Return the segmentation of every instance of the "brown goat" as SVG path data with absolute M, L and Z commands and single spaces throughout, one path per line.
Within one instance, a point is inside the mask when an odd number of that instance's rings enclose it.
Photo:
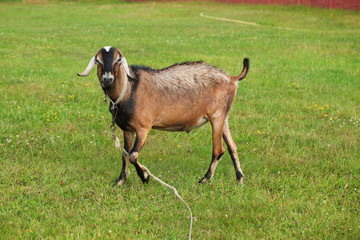
M 230 133 L 228 121 L 228 114 L 237 90 L 238 81 L 246 77 L 249 67 L 249 59 L 245 58 L 243 64 L 243 70 L 239 76 L 230 76 L 220 69 L 202 62 L 186 62 L 174 65 L 158 70 L 143 66 L 133 65 L 129 67 L 124 56 L 117 48 L 109 47 L 104 47 L 91 59 L 86 69 L 78 76 L 87 76 L 93 67 L 97 64 L 97 73 L 102 89 L 111 101 L 110 110 L 117 125 L 123 130 L 124 140 L 124 149 L 122 159 L 123 164 L 121 174 L 115 182 L 120 185 L 125 184 L 129 162 L 134 165 L 139 176 L 144 183 L 149 181 L 149 175 L 138 160 L 140 151 L 144 145 L 150 128 L 169 131 L 190 131 L 201 126 L 209 120 L 212 126 L 213 152 L 210 166 L 204 177 L 198 183 L 207 182 L 213 175 L 219 161 L 225 151 L 222 142 L 222 138 L 225 140 L 235 169 L 237 181 L 242 182 L 244 176 L 241 169 L 235 144 Z M 134 142 L 134 132 L 136 137 Z

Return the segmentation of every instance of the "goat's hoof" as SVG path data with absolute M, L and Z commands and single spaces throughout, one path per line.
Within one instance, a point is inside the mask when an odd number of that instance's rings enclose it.
M 236 172 L 236 179 L 239 184 L 243 184 L 244 175 L 240 172 Z
M 198 181 L 198 184 L 204 184 L 210 180 L 204 177 L 202 179 Z
M 113 185 L 114 186 L 120 186 L 124 185 L 127 179 L 127 178 L 130 174 L 130 172 L 126 171 L 128 172 L 122 172 L 120 175 L 115 181 Z
M 114 188 L 116 186 L 121 186 L 125 184 L 126 180 L 126 178 L 121 178 L 123 179 L 116 179 L 114 183 L 113 184 Z
M 143 177 L 141 177 L 142 182 L 145 184 L 145 183 L 148 184 L 150 179 L 150 177 L 148 173 L 146 172 L 144 172 L 143 175 Z
M 151 178 L 144 179 L 146 178 L 141 178 L 141 179 L 144 185 L 145 183 L 148 184 L 149 183 L 149 179 Z
M 117 185 L 120 186 L 124 185 L 127 179 L 125 178 L 120 180 L 117 182 Z
M 242 185 L 243 183 L 243 179 L 245 178 L 240 178 L 242 179 L 237 179 L 237 182 Z

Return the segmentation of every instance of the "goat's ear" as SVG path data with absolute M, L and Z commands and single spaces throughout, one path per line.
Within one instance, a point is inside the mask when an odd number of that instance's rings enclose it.
M 76 75 L 83 77 L 88 75 L 96 64 L 96 62 L 95 55 L 90 61 L 84 72 L 79 74 L 79 73 Z
M 123 55 L 121 58 L 121 64 L 123 67 L 126 73 L 130 78 L 134 79 L 134 76 L 129 68 L 125 57 Z

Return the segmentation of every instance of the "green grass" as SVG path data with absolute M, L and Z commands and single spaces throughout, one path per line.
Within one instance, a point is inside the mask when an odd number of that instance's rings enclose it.
M 121 170 L 120 152 L 115 150 L 109 127 L 111 119 L 94 71 L 90 77 L 84 79 L 77 76 L 100 47 L 110 45 L 120 48 L 130 64 L 143 64 L 159 68 L 181 61 L 202 60 L 222 68 L 234 76 L 241 71 L 243 57 L 250 57 L 250 72 L 246 80 L 240 83 L 235 101 L 231 111 L 230 124 L 245 175 L 244 186 L 237 185 L 230 157 L 225 154 L 211 182 L 204 185 L 196 184 L 209 167 L 211 152 L 211 134 L 209 124 L 188 134 L 151 131 L 140 159 L 153 173 L 175 187 L 192 208 L 196 220 L 193 227 L 193 239 L 358 239 L 360 235 L 359 201 L 360 159 L 359 153 L 360 51 L 360 13 L 351 11 L 295 7 L 238 5 L 211 3 L 73 3 L 25 4 L 0 2 L 0 175 L 0 239 L 185 239 L 188 231 L 188 212 L 182 203 L 173 196 L 172 192 L 152 180 L 148 185 L 143 185 L 133 169 L 126 186 L 113 188 L 111 184 Z M 255 22 L 262 25 L 254 26 L 202 18 L 201 11 L 206 15 Z

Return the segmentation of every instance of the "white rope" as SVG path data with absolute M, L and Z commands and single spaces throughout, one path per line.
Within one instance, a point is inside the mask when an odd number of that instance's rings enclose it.
M 187 203 L 179 194 L 176 188 L 166 183 L 157 177 L 152 174 L 144 165 L 142 165 L 145 170 L 149 175 L 161 184 L 173 190 L 176 197 L 182 201 L 186 206 L 190 213 L 190 223 L 189 230 L 188 239 L 191 240 L 192 229 L 193 221 L 193 215 L 190 207 Z
M 311 30 L 303 29 L 297 29 L 285 27 L 269 26 L 267 26 L 259 24 L 253 22 L 249 22 L 240 20 L 225 18 L 209 16 L 205 15 L 202 13 L 200 13 L 200 16 L 206 18 L 221 21 L 225 21 L 237 23 L 250 25 L 257 26 L 267 27 L 281 29 L 286 30 L 297 31 L 295 30 L 302 31 L 309 31 Z
M 313 29 L 304 29 L 284 27 L 272 26 L 264 25 L 253 22 L 249 22 L 235 19 L 231 19 L 227 18 L 217 17 L 205 15 L 203 13 L 199 13 L 201 17 L 215 20 L 222 21 L 232 22 L 237 23 L 250 25 L 262 27 L 273 28 L 284 30 L 295 31 L 311 32 L 324 33 L 359 33 L 359 31 L 358 29 L 342 30 L 327 30 L 329 31 L 323 30 L 319 30 L 318 28 L 311 30 Z
M 258 25 L 257 23 L 242 21 L 243 20 L 239 20 L 224 18 L 216 17 L 204 15 L 203 13 L 200 13 L 201 18 L 202 17 L 216 20 L 225 21 L 238 23 L 250 25 Z
M 142 166 L 147 173 L 155 180 L 159 182 L 161 184 L 173 190 L 176 197 L 182 201 L 186 206 L 188 210 L 190 213 L 190 221 L 189 230 L 188 239 L 191 240 L 192 229 L 193 221 L 193 216 L 192 211 L 190 207 L 187 203 L 179 194 L 176 188 L 166 183 L 157 177 L 152 174 L 148 169 L 148 168 L 143 165 Z M 115 139 L 115 147 L 121 149 L 122 149 L 125 154 L 129 155 L 129 153 L 122 147 L 121 146 L 119 138 L 116 135 L 114 129 L 112 138 Z

